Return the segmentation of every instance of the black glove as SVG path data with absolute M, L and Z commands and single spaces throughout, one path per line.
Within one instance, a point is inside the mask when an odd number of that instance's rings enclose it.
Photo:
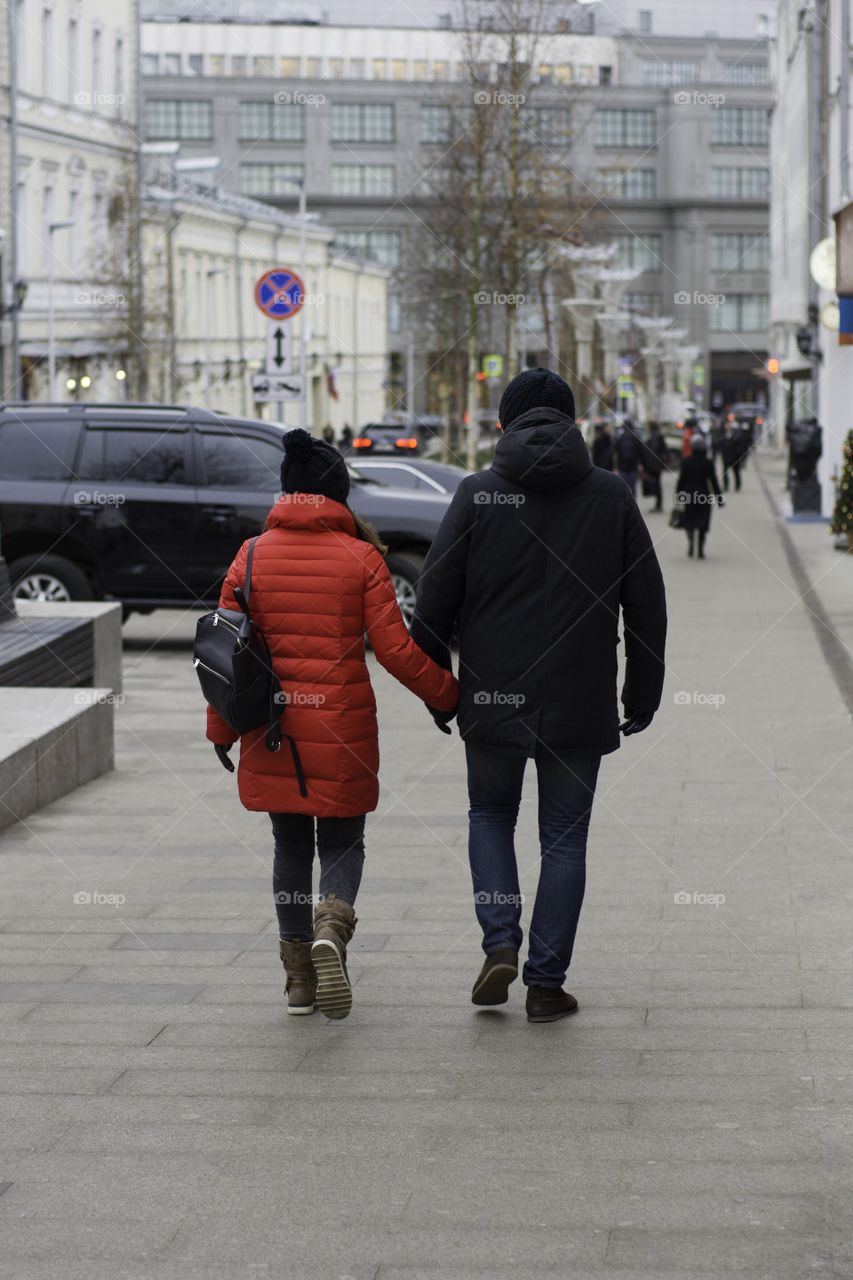
M 653 720 L 654 716 L 654 712 L 636 712 L 624 707 L 625 721 L 618 726 L 620 730 L 626 737 L 643 731 L 649 727 Z
M 218 759 L 225 769 L 230 773 L 234 773 L 234 765 L 229 756 L 230 746 L 215 744 L 214 749 Z
M 445 734 L 450 735 L 451 733 L 450 723 L 455 717 L 457 713 L 457 708 L 450 712 L 444 712 L 428 706 L 427 709 L 430 713 L 437 727 Z

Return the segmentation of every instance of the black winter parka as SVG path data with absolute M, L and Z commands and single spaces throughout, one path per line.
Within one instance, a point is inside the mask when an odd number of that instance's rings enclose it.
M 647 527 L 623 479 L 592 465 L 582 435 L 571 419 L 552 409 L 531 409 L 514 421 L 498 442 L 492 466 L 461 481 L 421 571 L 412 635 L 421 648 L 445 666 L 450 667 L 450 641 L 459 631 L 460 729 L 462 737 L 534 755 L 538 747 L 611 752 L 619 747 L 616 687 L 619 616 L 622 612 L 626 650 L 626 673 L 621 702 L 632 711 L 655 711 L 660 704 L 664 675 L 666 612 L 662 575 Z

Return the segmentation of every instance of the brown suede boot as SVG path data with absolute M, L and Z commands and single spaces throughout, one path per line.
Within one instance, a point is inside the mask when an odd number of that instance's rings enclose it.
M 311 957 L 317 976 L 316 1005 L 329 1019 L 342 1019 L 348 1016 L 352 1003 L 352 993 L 346 966 L 346 947 L 353 935 L 357 921 L 352 905 L 330 894 L 315 907 L 315 929 Z
M 285 992 L 288 998 L 288 1013 L 292 1015 L 306 1015 L 314 1012 L 317 980 L 311 956 L 311 943 L 304 941 L 286 941 L 280 939 L 280 955 L 287 977 Z

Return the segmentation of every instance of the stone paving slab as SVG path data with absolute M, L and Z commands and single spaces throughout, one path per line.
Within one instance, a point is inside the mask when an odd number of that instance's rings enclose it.
M 0 1154 L 0 1272 L 20 1280 L 401 1280 L 792 1280 L 853 1276 L 853 978 L 849 720 L 800 595 L 753 465 L 741 492 L 714 519 L 707 563 L 687 562 L 682 534 L 652 522 L 670 592 L 672 643 L 665 701 L 652 729 L 604 762 L 591 835 L 588 895 L 570 982 L 582 1002 L 577 1017 L 545 1028 L 526 1024 L 520 983 L 502 1011 L 476 1012 L 467 1001 L 480 958 L 466 858 L 464 760 L 459 738 L 439 739 L 423 708 L 374 667 L 382 730 L 382 807 L 368 822 L 368 856 L 352 963 L 356 1008 L 347 1023 L 285 1017 L 275 936 L 268 819 L 244 812 L 203 738 L 203 712 L 188 659 L 195 615 L 134 618 L 125 628 L 125 703 L 116 711 L 117 769 L 0 835 Z M 530 777 L 518 829 L 522 889 L 531 898 L 537 877 L 535 790 Z M 316 1222 L 331 1201 L 337 1227 L 318 1258 Z

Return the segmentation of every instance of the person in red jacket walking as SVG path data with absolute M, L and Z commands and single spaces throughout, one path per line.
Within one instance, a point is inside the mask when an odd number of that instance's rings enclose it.
M 242 734 L 238 775 L 239 797 L 246 808 L 270 813 L 274 840 L 273 884 L 290 1014 L 310 1014 L 317 1006 L 331 1018 L 346 1018 L 353 1002 L 346 964 L 346 948 L 356 925 L 354 906 L 363 868 L 365 815 L 377 807 L 379 754 L 376 706 L 365 656 L 365 632 L 380 664 L 431 708 L 452 714 L 458 703 L 458 685 L 453 675 L 428 657 L 411 639 L 402 618 L 378 536 L 348 508 L 349 472 L 338 450 L 296 428 L 283 435 L 282 494 L 272 508 L 254 550 L 250 598 L 252 616 L 267 643 L 282 691 L 284 729 L 295 741 L 304 779 L 299 778 L 294 756 L 286 748 L 272 754 L 264 745 L 264 727 Z M 227 752 L 239 735 L 209 706 L 207 734 L 225 768 L 234 770 Z M 233 589 L 244 584 L 248 542 L 241 547 L 225 578 L 219 607 L 238 609 Z M 312 923 L 312 877 L 315 841 L 320 865 L 319 895 Z

